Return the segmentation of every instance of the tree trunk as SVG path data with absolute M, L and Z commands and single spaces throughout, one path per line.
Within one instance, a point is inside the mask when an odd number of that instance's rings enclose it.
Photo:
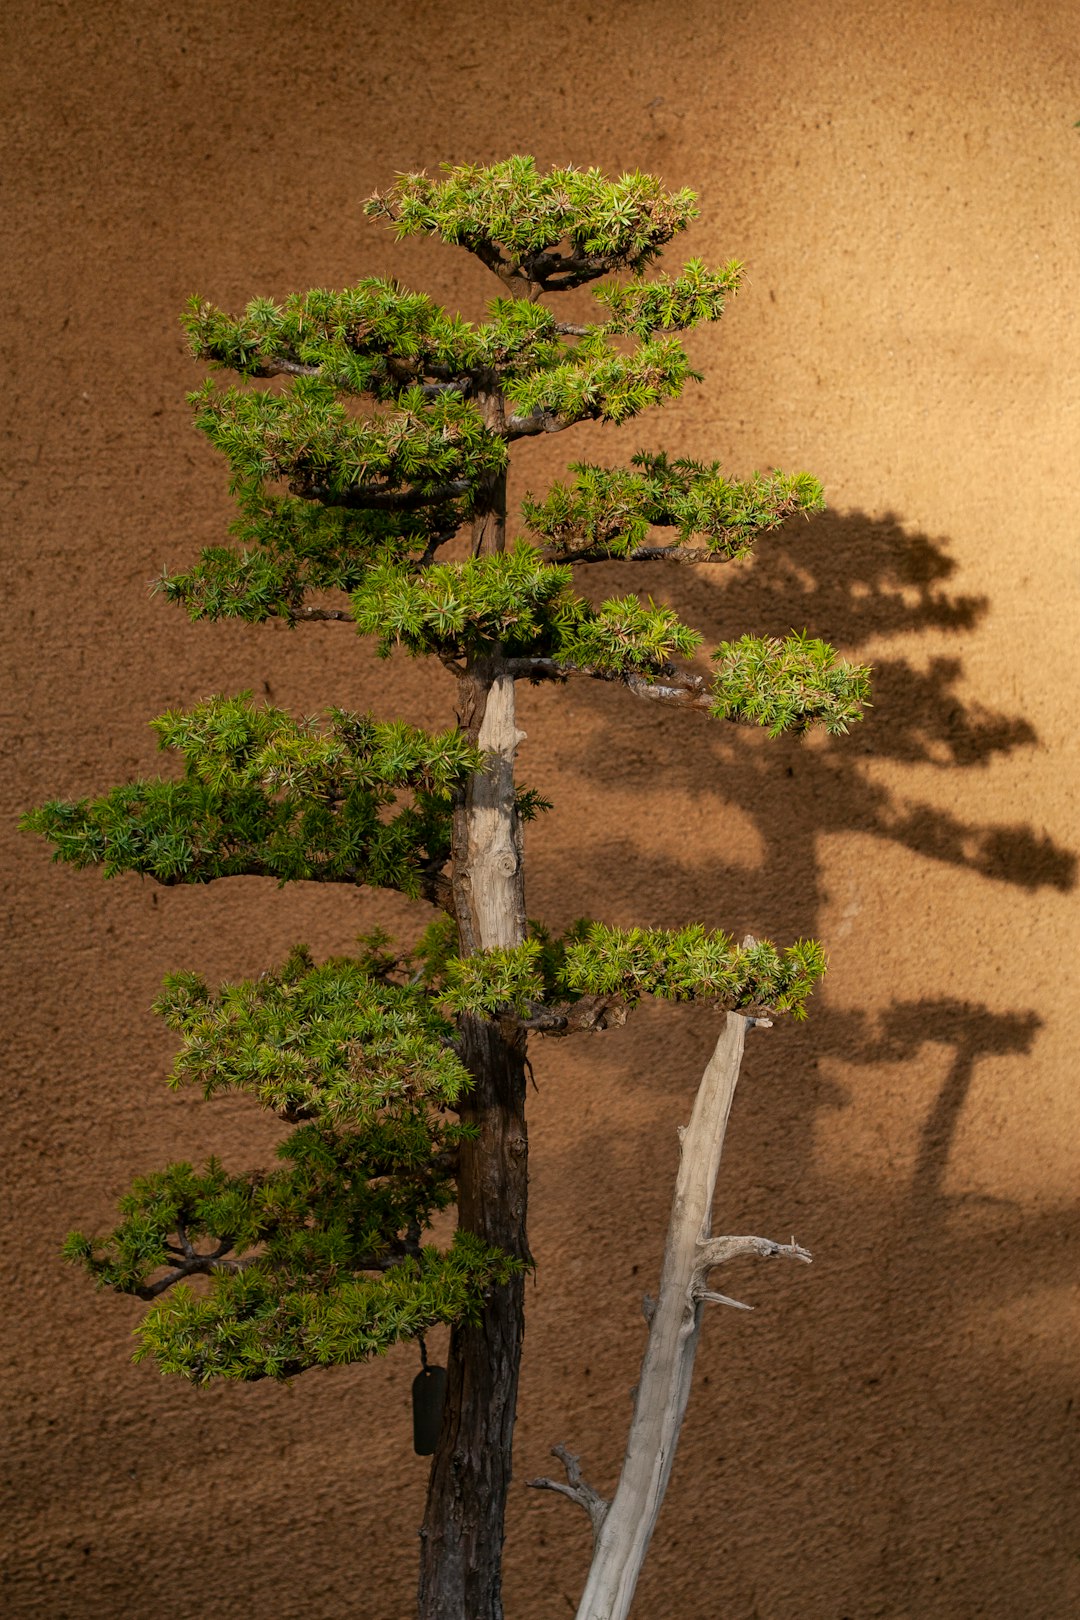
M 444 1419 L 433 1463 L 423 1529 L 418 1609 L 420 1620 L 502 1620 L 501 1573 L 505 1505 L 511 1477 L 511 1449 L 523 1331 L 523 1276 L 491 1291 L 478 1322 L 461 1324 L 452 1331 Z M 520 737 L 515 724 L 514 682 L 495 659 L 477 660 L 461 679 L 460 724 L 490 756 L 490 768 L 472 778 L 455 811 L 453 877 L 461 950 L 465 953 L 522 943 L 526 931 L 520 826 L 514 802 L 514 754 Z M 459 1227 L 527 1262 L 527 1142 L 525 1122 L 525 1035 L 507 1038 L 496 1023 L 468 1015 L 459 1021 L 462 1055 L 475 1083 L 460 1107 L 462 1120 L 477 1127 L 477 1138 L 462 1144 L 458 1180 Z

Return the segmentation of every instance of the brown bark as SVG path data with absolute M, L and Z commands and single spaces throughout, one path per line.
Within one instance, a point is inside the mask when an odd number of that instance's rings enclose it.
M 505 1508 L 511 1477 L 513 1428 L 524 1325 L 524 1277 L 520 1275 L 492 1290 L 477 1321 L 458 1324 L 451 1336 L 446 1400 L 441 1431 L 433 1462 L 423 1527 L 418 1603 L 419 1620 L 502 1620 L 501 1571 Z M 526 932 L 520 821 L 515 807 L 514 754 L 520 737 L 515 724 L 514 678 L 497 656 L 472 659 L 459 681 L 459 725 L 488 754 L 488 766 L 470 780 L 455 809 L 453 836 L 453 888 L 460 949 L 464 953 L 519 944 Z M 476 1128 L 475 1138 L 462 1144 L 458 1177 L 458 1227 L 527 1263 L 527 1140 L 524 1114 L 526 1035 L 469 1015 L 460 1022 L 461 1052 L 474 1084 L 460 1108 L 462 1120 Z M 486 511 L 477 513 L 473 541 L 476 551 L 502 550 L 505 539 L 505 476 L 500 476 Z
M 505 550 L 507 506 L 507 475 L 505 467 L 491 475 L 477 492 L 472 523 L 472 548 L 474 556 Z M 475 402 L 489 431 L 498 436 L 504 435 L 506 427 L 505 402 L 495 373 L 480 373 L 475 380 Z
M 443 1424 L 433 1464 L 423 1528 L 418 1611 L 421 1620 L 502 1620 L 501 1573 L 505 1504 L 511 1477 L 511 1449 L 523 1331 L 524 1277 L 519 1275 L 491 1292 L 478 1322 L 461 1324 L 452 1333 Z M 524 1116 L 525 1079 L 523 1038 L 508 1043 L 495 1025 L 478 1018 L 462 1019 L 462 1052 L 475 1084 L 462 1110 L 462 1119 L 479 1127 L 477 1139 L 462 1146 L 459 1180 L 459 1226 L 526 1261 L 527 1143 Z

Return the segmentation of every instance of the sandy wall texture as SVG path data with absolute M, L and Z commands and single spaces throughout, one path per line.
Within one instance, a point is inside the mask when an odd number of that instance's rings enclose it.
M 229 513 L 222 466 L 192 431 L 183 394 L 197 383 L 176 319 L 192 290 L 223 303 L 390 272 L 473 316 L 496 286 L 464 252 L 394 239 L 360 214 L 361 200 L 397 170 L 532 151 L 540 161 L 651 169 L 702 198 L 683 256 L 746 259 L 751 280 L 721 324 L 689 339 L 706 384 L 651 419 L 520 446 L 514 490 L 541 489 L 571 459 L 625 460 L 641 444 L 721 460 L 735 474 L 774 464 L 818 473 L 831 507 L 735 567 L 678 571 L 643 582 L 716 640 L 805 626 L 877 667 L 873 712 L 849 738 L 798 745 L 680 715 L 666 721 L 613 689 L 526 692 L 522 773 L 557 803 L 530 838 L 530 910 L 560 925 L 585 910 L 617 923 L 708 925 L 827 942 L 832 969 L 807 1023 L 754 1038 L 729 1137 L 718 1216 L 724 1228 L 798 1236 L 817 1263 L 725 1277 L 758 1310 L 709 1316 L 683 1445 L 635 1612 L 645 1620 L 1060 1620 L 1080 1612 L 1077 1482 L 1076 665 L 1080 436 L 1080 59 L 1075 5 L 798 0 L 326 4 L 9 0 L 4 16 L 4 747 L 4 1273 L 4 1614 L 14 1620 L 407 1620 L 426 1470 L 410 1451 L 408 1394 L 415 1354 L 275 1387 L 189 1389 L 128 1362 L 138 1303 L 95 1294 L 56 1258 L 69 1226 L 103 1227 L 130 1175 L 178 1157 L 265 1163 L 276 1131 L 241 1099 L 209 1105 L 164 1089 L 172 1043 L 148 1008 L 164 972 L 185 965 L 216 979 L 259 973 L 299 938 L 326 955 L 375 922 L 412 930 L 409 908 L 386 896 L 277 890 L 252 879 L 189 893 L 51 868 L 45 847 L 13 831 L 20 808 L 155 769 L 150 716 L 215 692 L 249 688 L 301 713 L 336 703 L 445 724 L 450 684 L 404 660 L 381 663 L 343 627 L 193 627 L 147 584 L 222 536 Z M 582 1452 L 598 1486 L 614 1482 L 643 1338 L 639 1296 L 655 1282 L 681 1123 L 716 1029 L 715 1015 L 655 1008 L 608 1036 L 537 1046 L 531 1111 L 535 1255 L 506 1574 L 509 1620 L 572 1615 L 588 1553 L 584 1515 L 523 1487 L 559 1440 Z M 605 594 L 644 586 L 630 566 L 591 577 Z

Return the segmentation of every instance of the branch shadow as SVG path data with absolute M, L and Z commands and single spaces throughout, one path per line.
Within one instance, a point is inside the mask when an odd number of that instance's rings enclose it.
M 996 1014 L 982 1005 L 942 998 L 915 1002 L 895 1002 L 881 1014 L 877 1040 L 868 1042 L 858 1060 L 863 1063 L 911 1061 L 927 1043 L 938 1043 L 952 1049 L 952 1058 L 937 1095 L 924 1118 L 910 1181 L 910 1197 L 921 1221 L 941 1221 L 950 1206 L 961 1200 L 959 1195 L 949 1195 L 944 1189 L 949 1154 L 975 1075 L 976 1066 L 983 1058 L 1001 1055 L 1031 1055 L 1043 1019 L 1033 1011 Z

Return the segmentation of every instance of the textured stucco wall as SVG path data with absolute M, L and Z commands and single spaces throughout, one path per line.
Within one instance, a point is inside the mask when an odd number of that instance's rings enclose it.
M 375 921 L 409 927 L 407 908 L 386 897 L 279 891 L 251 880 L 188 893 L 60 870 L 12 825 L 19 808 L 155 768 L 148 717 L 212 692 L 251 688 L 303 713 L 338 702 L 445 724 L 450 684 L 403 660 L 383 665 L 343 627 L 193 627 L 146 590 L 151 578 L 221 535 L 229 514 L 221 466 L 191 430 L 183 395 L 196 381 L 175 317 L 194 289 L 222 302 L 388 272 L 473 315 L 495 286 L 463 252 L 393 239 L 360 216 L 360 200 L 396 170 L 531 151 L 541 160 L 651 169 L 700 191 L 703 215 L 680 249 L 748 261 L 751 281 L 721 324 L 690 339 L 706 385 L 651 419 L 519 447 L 515 489 L 540 488 L 569 458 L 623 459 L 641 443 L 721 460 L 732 469 L 808 466 L 825 481 L 832 510 L 762 549 L 753 565 L 643 579 L 630 568 L 596 570 L 598 589 L 652 589 L 716 639 L 804 625 L 878 665 L 873 715 L 850 738 L 798 745 L 652 711 L 611 689 L 525 692 L 523 773 L 557 802 L 530 840 L 532 914 L 669 925 L 689 916 L 743 932 L 823 937 L 833 966 L 807 1024 L 754 1038 L 729 1137 L 719 1205 L 725 1228 L 798 1235 L 817 1264 L 726 1278 L 758 1311 L 709 1317 L 687 1429 L 636 1611 L 655 1620 L 1061 1620 L 1080 1611 L 1075 1512 L 1077 1013 L 1075 654 L 1080 516 L 1080 53 L 1074 5 L 610 0 L 394 5 L 11 0 L 2 23 L 6 111 L 4 301 L 5 878 L 5 1404 L 9 1418 L 4 1614 L 38 1620 L 405 1619 L 425 1470 L 408 1448 L 409 1354 L 280 1388 L 190 1390 L 127 1362 L 137 1303 L 96 1297 L 55 1259 L 69 1225 L 102 1226 L 131 1173 L 175 1157 L 265 1161 L 276 1133 L 242 1100 L 209 1105 L 164 1090 L 171 1041 L 147 1009 L 164 971 L 185 965 L 219 978 L 259 972 L 301 937 L 326 954 Z M 517 1481 L 546 1470 L 548 1445 L 567 1441 L 603 1487 L 617 1470 L 643 1333 L 637 1300 L 655 1279 L 680 1123 L 714 1033 L 711 1015 L 657 1008 L 605 1038 L 538 1045 L 531 1110 L 535 1254 L 517 1455 Z M 512 1504 L 506 1583 L 509 1620 L 571 1615 L 587 1554 L 584 1515 L 518 1486 Z

